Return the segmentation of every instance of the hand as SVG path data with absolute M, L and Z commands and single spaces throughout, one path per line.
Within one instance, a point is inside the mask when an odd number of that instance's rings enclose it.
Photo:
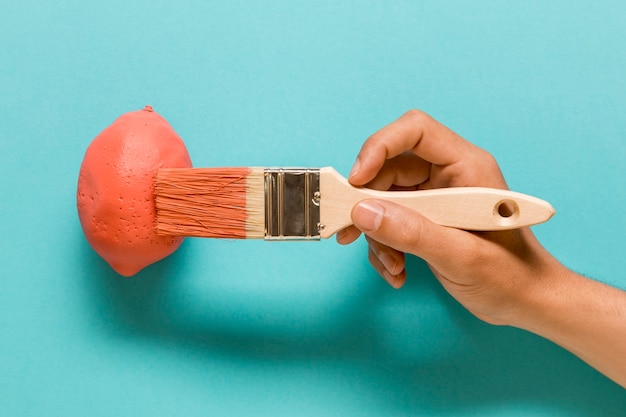
M 338 243 L 352 243 L 363 231 L 369 244 L 369 259 L 374 268 L 394 287 L 400 288 L 406 280 L 405 253 L 416 255 L 424 259 L 445 289 L 473 314 L 489 323 L 512 325 L 540 335 L 567 349 L 626 388 L 626 292 L 590 279 L 568 270 L 540 245 L 529 228 L 502 232 L 471 232 L 440 226 L 433 223 L 416 211 L 382 200 L 365 200 L 354 207 L 352 213 L 354 226 L 343 230 L 337 236 Z M 364 186 L 382 190 L 395 189 L 424 189 L 455 186 L 479 186 L 506 188 L 506 184 L 494 158 L 486 152 L 466 141 L 422 112 L 409 111 L 397 120 L 374 134 L 364 143 L 348 180 L 355 186 Z
M 337 236 L 338 243 L 351 243 L 364 231 L 369 245 L 369 260 L 378 273 L 397 289 L 406 281 L 405 252 L 423 258 L 447 291 L 474 314 L 487 322 L 505 324 L 515 319 L 516 307 L 535 286 L 534 277 L 553 274 L 561 266 L 537 241 L 529 229 L 500 232 L 469 232 L 436 225 L 417 212 L 389 202 L 378 200 L 366 200 L 353 208 L 352 217 L 355 226 L 343 230 Z M 465 140 L 421 111 L 410 111 L 373 135 L 363 145 L 349 177 L 351 184 L 381 190 L 408 189 L 418 190 L 447 187 L 468 186 L 480 186 L 506 189 L 507 185 L 495 160 L 489 153 Z

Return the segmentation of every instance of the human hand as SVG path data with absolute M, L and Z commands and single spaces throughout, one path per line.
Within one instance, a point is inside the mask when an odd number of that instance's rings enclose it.
M 337 234 L 337 241 L 342 244 L 352 243 L 363 231 L 368 242 L 370 264 L 395 288 L 401 287 L 406 280 L 405 252 L 423 258 L 447 291 L 474 314 L 487 322 L 503 324 L 514 321 L 517 308 L 535 287 L 535 279 L 540 276 L 552 276 L 562 266 L 537 242 L 529 228 L 503 232 L 470 232 L 436 225 L 416 211 L 382 200 L 366 200 L 355 206 L 352 212 L 353 225 Z M 351 184 L 381 190 L 409 189 L 416 190 L 449 187 L 476 186 L 506 189 L 507 185 L 495 160 L 489 153 L 465 140 L 421 111 L 410 111 L 369 137 L 362 147 L 349 177 Z
M 489 323 L 519 327 L 544 337 L 567 349 L 624 387 L 626 380 L 626 292 L 569 271 L 541 246 L 529 228 L 498 232 L 470 232 L 437 225 L 415 211 L 387 201 L 370 199 L 362 201 L 352 209 L 353 225 L 337 234 L 337 241 L 343 244 L 352 243 L 363 231 L 368 242 L 370 263 L 393 287 L 400 288 L 406 280 L 405 252 L 423 258 L 446 290 L 474 315 Z M 420 111 L 409 111 L 397 120 L 374 134 L 363 145 L 349 178 L 352 184 L 381 190 L 406 189 L 416 190 L 456 186 L 475 186 L 506 188 L 506 184 L 495 160 L 490 154 L 468 142 Z

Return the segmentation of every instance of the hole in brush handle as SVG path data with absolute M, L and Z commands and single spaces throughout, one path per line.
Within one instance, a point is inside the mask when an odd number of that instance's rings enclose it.
M 498 225 L 505 226 L 509 226 L 515 224 L 520 215 L 520 209 L 518 204 L 514 200 L 510 199 L 503 199 L 496 203 L 493 212 L 495 220 Z

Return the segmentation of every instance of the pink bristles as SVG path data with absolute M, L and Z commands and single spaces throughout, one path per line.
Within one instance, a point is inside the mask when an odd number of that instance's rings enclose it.
M 245 167 L 243 168 L 186 168 L 160 169 L 155 177 L 156 229 L 158 234 L 184 236 L 243 239 L 264 237 L 263 171 Z

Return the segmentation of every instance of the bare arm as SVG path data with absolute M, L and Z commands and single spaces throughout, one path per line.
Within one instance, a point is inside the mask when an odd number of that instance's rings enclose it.
M 554 284 L 529 298 L 526 308 L 519 314 L 511 324 L 547 338 L 573 353 L 592 366 L 622 386 L 626 388 L 626 292 L 566 270 L 553 278 Z

